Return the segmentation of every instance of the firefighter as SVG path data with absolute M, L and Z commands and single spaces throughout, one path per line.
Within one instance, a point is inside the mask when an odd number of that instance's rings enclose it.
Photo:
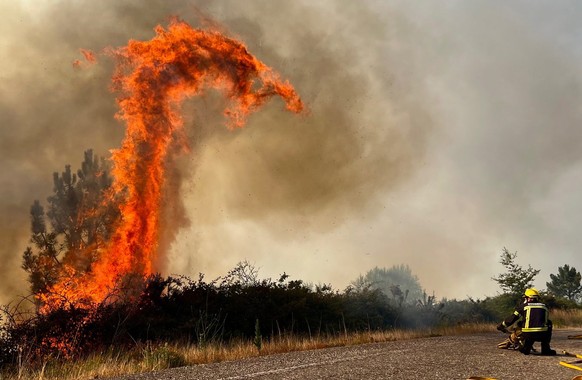
M 530 288 L 525 291 L 524 296 L 525 300 L 523 304 L 517 307 L 513 314 L 509 316 L 501 323 L 497 326 L 497 330 L 504 331 L 510 326 L 517 322 L 521 325 L 521 339 L 523 344 L 518 350 L 528 356 L 532 350 L 534 342 L 541 342 L 541 355 L 556 355 L 556 351 L 550 348 L 550 344 L 552 332 L 552 322 L 548 319 L 549 313 L 546 305 L 541 302 L 539 293 L 535 288 Z

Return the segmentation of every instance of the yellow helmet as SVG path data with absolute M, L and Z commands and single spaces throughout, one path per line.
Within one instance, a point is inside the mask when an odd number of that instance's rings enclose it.
M 524 293 L 525 297 L 532 298 L 539 298 L 540 296 L 539 291 L 534 288 L 528 288 L 530 289 L 526 289 Z

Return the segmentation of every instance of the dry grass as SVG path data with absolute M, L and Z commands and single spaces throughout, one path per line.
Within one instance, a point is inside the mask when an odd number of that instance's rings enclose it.
M 404 330 L 370 331 L 332 336 L 323 336 L 311 338 L 304 338 L 289 336 L 283 336 L 263 342 L 260 352 L 251 341 L 235 341 L 228 344 L 210 344 L 204 347 L 181 344 L 151 345 L 140 345 L 129 351 L 119 352 L 111 351 L 94 354 L 87 358 L 73 362 L 49 361 L 38 368 L 31 368 L 24 364 L 13 374 L 0 373 L 0 380 L 45 380 L 60 379 L 64 380 L 105 378 L 119 376 L 125 374 L 145 372 L 180 366 L 219 362 L 278 353 L 371 343 L 413 339 L 431 336 L 469 334 L 495 330 L 491 324 L 464 324 L 459 326 L 427 330 Z
M 57 360 L 51 360 L 38 367 L 31 367 L 24 363 L 11 373 L 0 372 L 0 380 L 47 380 L 60 379 L 64 380 L 106 378 L 127 374 L 153 371 L 179 366 L 221 362 L 278 353 L 382 342 L 407 340 L 433 336 L 446 336 L 470 334 L 495 331 L 494 324 L 473 323 L 426 330 L 401 330 L 369 331 L 331 336 L 321 336 L 309 338 L 282 336 L 263 342 L 259 351 L 252 341 L 234 341 L 227 344 L 209 344 L 203 347 L 191 344 L 139 345 L 128 351 L 110 351 L 98 353 L 74 362 L 65 362 Z M 582 310 L 563 311 L 553 310 L 552 315 L 555 326 L 561 328 L 582 326 Z
M 582 325 L 582 309 L 558 310 L 557 309 L 550 312 L 550 317 L 553 323 L 554 327 L 559 328 L 580 328 Z

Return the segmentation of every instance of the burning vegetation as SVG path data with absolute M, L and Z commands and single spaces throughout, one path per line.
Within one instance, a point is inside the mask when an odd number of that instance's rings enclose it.
M 261 341 L 293 335 L 315 337 L 342 335 L 349 331 L 370 331 L 399 328 L 417 328 L 453 325 L 466 321 L 495 322 L 515 300 L 512 295 L 495 299 L 439 302 L 419 289 L 391 284 L 388 292 L 371 286 L 376 281 L 370 276 L 341 292 L 333 290 L 330 285 L 313 286 L 283 275 L 277 280 L 259 280 L 255 269 L 243 262 L 223 278 L 208 282 L 202 276 L 197 280 L 180 277 L 164 278 L 158 274 L 162 220 L 168 174 L 179 155 L 190 150 L 181 114 L 181 103 L 187 98 L 202 95 L 208 90 L 219 90 L 228 101 L 224 112 L 230 129 L 243 127 L 247 117 L 275 96 L 281 97 L 289 111 L 301 113 L 304 105 L 291 85 L 247 51 L 243 44 L 216 31 L 198 30 L 175 18 L 167 28 L 158 27 L 154 38 L 148 41 L 132 41 L 125 47 L 105 51 L 117 61 L 113 84 L 120 110 L 117 116 L 128 127 L 121 147 L 112 152 L 111 160 L 100 159 L 89 149 L 77 173 L 69 166 L 53 176 L 54 194 L 49 197 L 46 210 L 37 200 L 31 207 L 32 244 L 24 253 L 23 268 L 28 272 L 36 309 L 30 314 L 24 314 L 18 306 L 0 308 L 0 370 L 12 371 L 17 363 L 41 364 L 48 358 L 74 358 L 93 352 L 102 352 L 111 347 L 131 347 L 149 343 L 180 342 L 204 347 L 208 344 L 255 338 L 253 342 L 260 351 Z M 82 50 L 86 63 L 96 63 L 95 53 Z M 81 69 L 85 63 L 76 60 L 73 65 Z M 379 269 L 370 275 L 382 275 Z
M 72 174 L 69 167 L 60 176 L 56 174 L 54 180 L 56 196 L 48 199 L 51 207 L 47 216 L 56 222 L 55 230 L 48 233 L 44 220 L 44 211 L 38 201 L 32 208 L 34 252 L 30 247 L 25 254 L 24 267 L 31 275 L 31 281 L 42 312 L 48 312 L 63 308 L 91 308 L 105 301 L 113 302 L 120 297 L 126 297 L 148 277 L 157 272 L 159 238 L 165 173 L 179 153 L 189 150 L 180 110 L 181 103 L 187 98 L 200 95 L 209 89 L 218 89 L 228 99 L 228 105 L 224 112 L 229 129 L 243 127 L 247 117 L 276 95 L 283 99 L 288 110 L 299 113 L 304 109 L 303 103 L 291 85 L 281 80 L 275 72 L 249 53 L 243 44 L 216 31 L 198 30 L 175 18 L 167 29 L 159 26 L 155 30 L 156 36 L 148 41 L 130 41 L 126 47 L 106 51 L 116 59 L 117 66 L 113 79 L 113 89 L 119 94 L 117 100 L 120 109 L 117 116 L 128 127 L 121 148 L 112 151 L 111 177 L 100 163 L 88 151 L 79 175 Z M 85 59 L 91 63 L 96 61 L 95 54 L 82 49 Z

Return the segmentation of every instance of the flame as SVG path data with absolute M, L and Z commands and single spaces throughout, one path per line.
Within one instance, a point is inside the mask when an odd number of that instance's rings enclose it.
M 69 266 L 64 266 L 59 282 L 46 294 L 39 297 L 46 310 L 66 305 L 81 307 L 88 304 L 104 302 L 122 282 L 133 276 L 143 279 L 156 271 L 155 265 L 157 261 L 161 205 L 166 167 L 175 153 L 175 146 L 182 146 L 182 152 L 188 149 L 180 108 L 181 103 L 187 98 L 201 95 L 208 89 L 219 89 L 228 100 L 229 106 L 224 112 L 227 118 L 227 125 L 230 129 L 243 127 L 249 114 L 257 110 L 273 96 L 278 95 L 284 100 L 287 110 L 298 113 L 304 109 L 303 103 L 289 82 L 281 80 L 277 74 L 250 53 L 242 43 L 213 30 L 206 31 L 195 29 L 181 20 L 173 19 L 167 29 L 160 26 L 155 28 L 156 36 L 148 41 L 130 41 L 126 47 L 108 50 L 117 61 L 117 67 L 113 76 L 113 89 L 119 93 L 117 100 L 120 109 L 116 117 L 127 125 L 125 137 L 120 148 L 112 151 L 114 181 L 106 203 L 117 202 L 121 217 L 110 240 L 100 252 L 87 273 L 79 273 Z M 95 62 L 95 56 L 89 51 L 81 50 L 88 62 Z
M 89 50 L 85 49 L 80 49 L 81 54 L 84 56 L 85 62 L 89 64 L 93 64 L 96 63 L 97 59 L 95 53 Z M 73 63 L 73 67 L 78 68 L 79 68 L 85 63 L 80 60 L 74 60 Z

